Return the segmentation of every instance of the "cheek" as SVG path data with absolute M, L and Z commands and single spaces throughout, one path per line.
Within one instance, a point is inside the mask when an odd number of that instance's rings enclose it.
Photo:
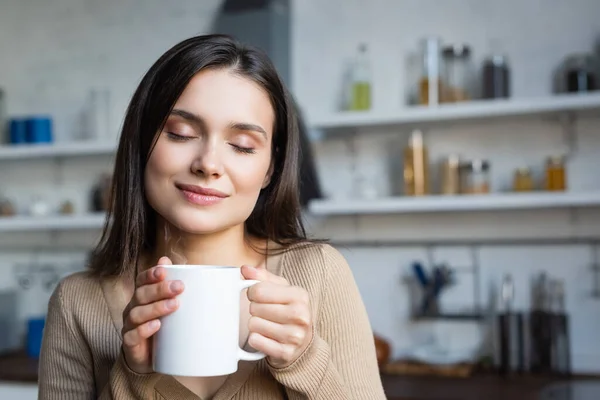
M 263 187 L 269 168 L 269 160 L 262 159 L 258 160 L 254 160 L 238 164 L 235 169 L 230 175 L 234 181 L 238 194 L 243 194 L 252 195 L 253 197 L 257 196 L 260 191 Z

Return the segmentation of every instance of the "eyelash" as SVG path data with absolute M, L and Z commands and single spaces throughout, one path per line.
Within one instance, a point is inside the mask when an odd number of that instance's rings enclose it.
M 181 135 L 171 132 L 167 132 L 167 134 L 168 138 L 172 140 L 177 141 L 183 142 L 184 141 L 190 140 L 193 138 L 191 137 Z
M 169 139 L 176 141 L 182 142 L 194 139 L 191 137 L 181 135 L 171 132 L 167 132 Z M 253 154 L 256 152 L 255 149 L 251 148 L 243 147 L 235 145 L 230 143 L 230 145 L 236 152 L 244 154 Z
M 255 149 L 251 148 L 242 147 L 231 144 L 229 144 L 233 147 L 234 151 L 245 154 L 253 154 L 255 153 Z

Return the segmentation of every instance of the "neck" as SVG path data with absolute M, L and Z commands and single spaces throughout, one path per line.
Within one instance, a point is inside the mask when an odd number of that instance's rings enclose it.
M 165 221 L 160 221 L 158 225 L 156 247 L 153 257 L 154 264 L 162 256 L 168 256 L 174 264 L 205 265 L 240 266 L 244 264 L 260 264 L 264 258 L 251 247 L 246 239 L 243 224 L 220 232 L 205 234 L 192 234 L 182 231 Z

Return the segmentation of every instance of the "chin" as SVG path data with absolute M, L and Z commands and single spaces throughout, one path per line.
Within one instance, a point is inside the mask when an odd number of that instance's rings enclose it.
M 168 214 L 163 216 L 167 222 L 175 227 L 184 233 L 202 235 L 217 233 L 231 228 L 236 226 L 243 225 L 247 217 L 240 215 L 230 215 L 225 216 L 215 210 L 208 212 L 204 211 L 181 212 L 169 215 Z

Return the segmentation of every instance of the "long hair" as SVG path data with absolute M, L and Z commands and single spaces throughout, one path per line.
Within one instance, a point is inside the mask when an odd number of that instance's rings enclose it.
M 257 202 L 245 225 L 246 234 L 261 239 L 267 239 L 284 246 L 308 241 L 302 221 L 299 197 L 299 178 L 300 152 L 298 124 L 295 108 L 287 91 L 268 56 L 259 49 L 242 45 L 229 36 L 221 35 L 202 35 L 185 40 L 170 49 L 155 62 L 144 76 L 132 97 L 125 116 L 115 161 L 111 191 L 111 199 L 106 221 L 99 243 L 91 254 L 90 269 L 96 276 L 116 276 L 134 269 L 141 255 L 153 249 L 156 244 L 157 216 L 146 199 L 143 176 L 151 152 L 175 103 L 191 79 L 202 70 L 225 68 L 258 84 L 268 93 L 275 115 L 271 153 L 273 173 L 269 185 L 260 192 Z

